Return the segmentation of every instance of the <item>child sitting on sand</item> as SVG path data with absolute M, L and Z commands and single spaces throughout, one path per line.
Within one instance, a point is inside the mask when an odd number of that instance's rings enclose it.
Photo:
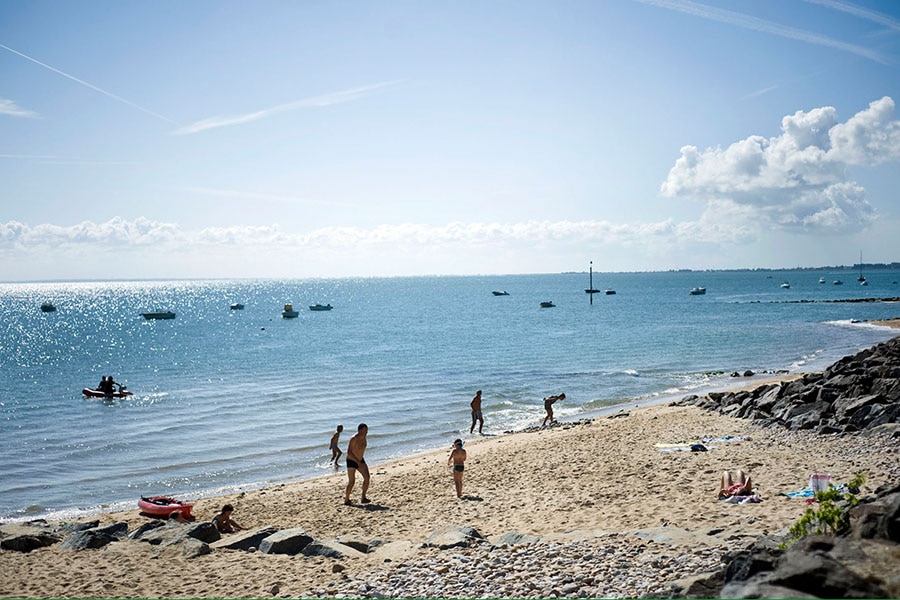
M 225 504 L 220 512 L 212 518 L 212 522 L 220 533 L 232 533 L 244 529 L 231 518 L 234 508 L 231 504 Z

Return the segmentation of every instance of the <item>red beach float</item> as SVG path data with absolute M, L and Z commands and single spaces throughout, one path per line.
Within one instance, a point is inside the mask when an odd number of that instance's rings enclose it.
M 138 505 L 142 512 L 154 516 L 167 516 L 176 511 L 180 511 L 183 517 L 187 518 L 191 517 L 191 511 L 193 504 L 189 502 L 177 500 L 173 498 L 164 496 L 155 496 L 151 497 L 143 497 L 138 501 Z

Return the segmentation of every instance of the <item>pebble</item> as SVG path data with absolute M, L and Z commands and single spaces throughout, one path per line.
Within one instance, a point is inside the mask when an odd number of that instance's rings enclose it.
M 439 551 L 432 550 L 406 563 L 403 568 L 387 566 L 358 578 L 348 578 L 329 589 L 310 589 L 303 593 L 304 597 L 349 597 L 382 598 L 435 597 L 460 598 L 580 598 L 589 597 L 628 598 L 664 593 L 672 581 L 720 568 L 722 556 L 735 548 L 724 545 L 686 553 L 682 549 L 661 547 L 650 561 L 626 541 L 611 536 L 587 541 L 524 544 L 516 547 L 482 545 L 445 556 Z

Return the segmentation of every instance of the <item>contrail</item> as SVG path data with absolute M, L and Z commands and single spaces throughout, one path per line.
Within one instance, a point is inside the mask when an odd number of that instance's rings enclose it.
M 680 12 L 698 17 L 729 24 L 744 28 L 812 44 L 828 47 L 852 53 L 870 60 L 886 65 L 890 63 L 879 53 L 865 48 L 799 29 L 774 23 L 749 15 L 705 5 L 688 0 L 634 0 L 638 2 Z
M 175 121 L 137 104 L 114 94 L 64 72 L 23 53 L 0 43 L 0 47 L 6 50 L 67 78 L 93 90 L 134 108 L 174 125 L 179 126 L 181 125 Z

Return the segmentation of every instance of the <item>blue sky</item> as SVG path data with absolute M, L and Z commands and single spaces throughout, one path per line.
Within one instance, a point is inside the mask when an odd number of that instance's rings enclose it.
M 900 261 L 900 10 L 896 2 L 668 0 L 429 2 L 210 1 L 62 2 L 11 0 L 0 4 L 0 280 L 191 277 L 314 277 L 526 273 L 583 270 L 591 260 L 598 271 L 811 266 L 848 263 Z

